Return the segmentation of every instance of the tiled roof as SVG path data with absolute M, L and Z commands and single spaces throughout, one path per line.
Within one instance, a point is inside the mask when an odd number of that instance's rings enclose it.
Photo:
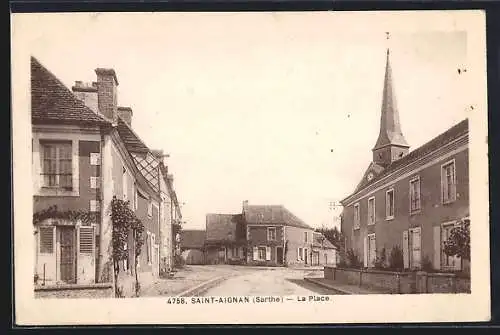
M 31 111 L 32 123 L 37 124 L 66 124 L 89 125 L 110 125 L 110 122 L 94 112 L 81 101 L 53 74 L 48 70 L 35 58 L 31 56 Z
M 405 156 L 393 162 L 371 180 L 371 182 L 364 184 L 362 188 L 363 188 L 376 182 L 394 171 L 412 163 L 426 155 L 434 151 L 460 137 L 468 133 L 468 119 L 465 119 L 460 122 L 449 129 L 418 148 L 412 151 Z M 361 188 L 358 188 L 353 194 L 357 193 Z
M 279 224 L 296 227 L 312 229 L 312 228 L 292 213 L 282 205 L 246 205 L 243 210 L 245 217 L 246 222 L 252 224 Z
M 245 239 L 245 234 L 241 214 L 206 214 L 206 242 L 237 241 Z
M 118 132 L 120 137 L 124 143 L 134 162 L 138 169 L 155 191 L 159 192 L 159 179 L 158 170 L 159 162 L 153 155 L 147 146 L 142 141 L 136 133 L 118 116 Z
M 206 234 L 204 230 L 182 230 L 180 235 L 181 237 L 181 247 L 184 248 L 190 249 L 195 248 L 201 248 L 204 246 L 205 242 L 205 234 Z
M 314 235 L 313 246 L 316 247 L 324 248 L 329 249 L 337 249 L 322 233 L 314 232 L 313 235 Z

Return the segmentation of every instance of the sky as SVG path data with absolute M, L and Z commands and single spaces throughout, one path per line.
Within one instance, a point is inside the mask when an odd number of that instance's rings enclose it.
M 95 81 L 95 67 L 115 68 L 118 79 L 118 104 L 133 108 L 132 128 L 151 149 L 162 149 L 171 155 L 167 160 L 182 209 L 186 229 L 204 229 L 206 213 L 240 213 L 243 199 L 252 204 L 282 204 L 312 227 L 337 225 L 341 207 L 331 211 L 328 202 L 341 200 L 352 192 L 372 159 L 371 151 L 378 136 L 386 51 L 390 47 L 394 86 L 403 134 L 413 150 L 467 117 L 472 104 L 467 74 L 458 74 L 457 68 L 467 68 L 469 73 L 467 33 L 449 17 L 443 17 L 439 27 L 434 29 L 424 14 L 408 19 L 389 20 L 392 16 L 363 14 L 312 13 L 228 13 L 194 14 L 189 13 L 141 14 L 46 14 L 33 17 L 29 44 L 30 52 L 69 88 L 76 80 Z M 390 40 L 386 39 L 385 31 L 390 31 Z

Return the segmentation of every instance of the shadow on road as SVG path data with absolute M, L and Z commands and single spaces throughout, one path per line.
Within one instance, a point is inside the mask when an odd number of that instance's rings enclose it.
M 292 283 L 297 285 L 314 292 L 321 295 L 334 295 L 339 294 L 339 292 L 325 288 L 310 282 L 306 281 L 303 279 L 285 279 L 288 281 Z

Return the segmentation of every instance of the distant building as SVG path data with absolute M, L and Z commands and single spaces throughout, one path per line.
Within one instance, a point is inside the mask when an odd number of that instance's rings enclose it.
M 228 263 L 282 266 L 286 264 L 313 264 L 314 250 L 314 229 L 293 214 L 282 205 L 250 205 L 244 200 L 242 214 L 207 214 L 205 249 L 207 263 L 212 264 Z M 326 253 L 330 253 L 332 262 L 336 259 L 331 252 L 330 245 L 326 242 L 323 249 L 316 248 L 317 253 L 321 252 L 324 261 Z
M 245 233 L 245 225 L 242 214 L 206 214 L 206 221 L 205 257 L 207 264 L 225 264 L 229 263 L 240 264 L 245 263 L 247 249 Z
M 313 235 L 312 256 L 312 260 L 311 265 L 337 265 L 337 247 L 332 244 L 323 234 L 318 232 L 314 232 Z
M 186 264 L 196 265 L 205 264 L 205 255 L 204 251 L 205 247 L 205 237 L 206 233 L 205 230 L 182 230 L 180 236 L 181 236 L 180 241 L 181 254 Z
M 243 213 L 246 230 L 247 243 L 249 252 L 247 254 L 247 263 L 254 264 L 284 265 L 285 264 L 312 264 L 313 235 L 314 229 L 297 217 L 282 205 L 249 205 L 246 200 L 243 204 Z
M 341 201 L 344 208 L 342 216 L 341 230 L 346 239 L 346 247 L 353 250 L 365 267 L 374 267 L 376 259 L 385 247 L 387 260 L 393 247 L 399 247 L 403 254 L 404 269 L 420 269 L 425 264 L 429 264 L 436 269 L 447 270 L 461 270 L 461 262 L 459 258 L 446 256 L 443 251 L 443 243 L 448 237 L 452 228 L 462 219 L 469 216 L 469 185 L 468 120 L 462 121 L 420 147 L 411 152 L 401 130 L 392 79 L 389 50 L 388 51 L 381 112 L 380 134 L 373 149 L 373 159 L 353 193 Z

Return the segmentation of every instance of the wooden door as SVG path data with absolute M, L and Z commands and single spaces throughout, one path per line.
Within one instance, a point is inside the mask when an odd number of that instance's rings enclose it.
M 60 235 L 60 275 L 61 281 L 68 283 L 76 283 L 75 268 L 75 229 L 72 227 L 60 227 L 58 228 Z
M 277 263 L 279 264 L 283 264 L 283 248 L 281 247 L 277 247 L 276 252 Z

